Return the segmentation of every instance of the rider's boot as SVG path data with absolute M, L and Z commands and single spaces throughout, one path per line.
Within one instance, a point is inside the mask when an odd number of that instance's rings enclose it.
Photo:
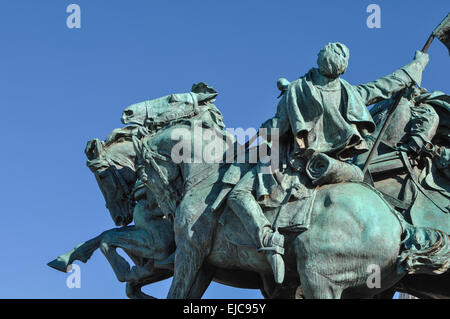
M 276 283 L 281 284 L 284 280 L 285 271 L 285 267 L 284 262 L 282 256 L 284 253 L 284 236 L 277 231 L 273 232 L 270 228 L 266 227 L 265 226 L 262 238 L 263 247 L 258 250 L 261 251 L 265 251 L 267 259 L 272 268 L 273 273 L 274 277 Z

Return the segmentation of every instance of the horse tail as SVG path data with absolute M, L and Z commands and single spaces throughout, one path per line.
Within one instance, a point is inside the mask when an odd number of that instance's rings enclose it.
M 401 244 L 401 252 L 398 258 L 398 273 L 405 272 L 409 274 L 420 274 L 437 275 L 442 274 L 448 271 L 450 267 L 450 244 L 449 235 L 440 230 L 423 227 L 416 227 L 408 223 Z

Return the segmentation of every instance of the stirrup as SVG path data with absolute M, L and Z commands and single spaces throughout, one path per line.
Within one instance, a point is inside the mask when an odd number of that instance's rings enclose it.
M 273 246 L 271 247 L 263 247 L 258 249 L 258 252 L 274 252 L 283 256 L 285 251 L 283 247 L 279 246 Z
M 275 231 L 271 233 L 265 247 L 262 247 L 257 250 L 259 251 L 272 251 L 281 255 L 284 255 L 284 236 L 279 233 L 277 229 Z

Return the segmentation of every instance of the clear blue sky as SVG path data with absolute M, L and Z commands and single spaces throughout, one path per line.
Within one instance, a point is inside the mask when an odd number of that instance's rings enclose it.
M 389 1 L 385 0 L 361 1 L 312 1 L 286 0 L 268 1 L 192 0 L 188 1 L 62 0 L 2 0 L 0 4 L 0 101 L 3 135 L 0 160 L 1 169 L 0 196 L 1 229 L 0 298 L 125 298 L 124 284 L 118 282 L 103 255 L 97 251 L 87 264 L 81 264 L 82 276 L 81 289 L 68 289 L 65 283 L 67 275 L 47 267 L 46 263 L 76 245 L 114 226 L 93 176 L 85 165 L 86 159 L 83 151 L 87 141 L 96 137 L 103 139 L 115 128 L 121 126 L 121 111 L 130 104 L 174 93 L 188 92 L 193 82 L 203 81 L 219 90 L 217 102 L 229 127 L 257 127 L 274 114 L 277 102 L 276 80 L 281 76 L 293 81 L 314 66 L 319 49 L 329 42 L 340 41 L 350 47 L 350 64 L 344 79 L 356 85 L 387 74 L 411 61 L 416 49 L 421 49 L 430 32 L 450 10 L 448 0 L 418 1 Z M 449 92 L 449 56 L 444 46 L 435 40 L 430 49 L 430 61 L 424 74 L 423 87 Z M 206 292 L 205 298 L 261 298 L 259 291 L 236 289 L 214 284 Z M 82 11 L 82 29 L 75 30 L 66 28 L 66 7 L 71 3 L 79 4 Z M 381 29 L 369 29 L 366 25 L 366 8 L 372 2 L 381 6 Z M 166 297 L 170 280 L 145 289 L 156 297 Z

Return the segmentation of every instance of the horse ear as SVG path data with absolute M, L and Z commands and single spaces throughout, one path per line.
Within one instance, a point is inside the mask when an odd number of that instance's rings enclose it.
M 102 143 L 98 138 L 91 140 L 87 143 L 87 145 L 85 149 L 85 153 L 88 159 L 91 160 L 95 159 L 99 157 L 101 153 L 103 148 Z
M 216 97 L 217 97 L 218 93 L 214 88 L 209 86 L 205 83 L 204 82 L 200 82 L 200 83 L 193 84 L 191 91 L 191 92 L 196 93 L 198 101 L 201 102 L 213 102 Z

